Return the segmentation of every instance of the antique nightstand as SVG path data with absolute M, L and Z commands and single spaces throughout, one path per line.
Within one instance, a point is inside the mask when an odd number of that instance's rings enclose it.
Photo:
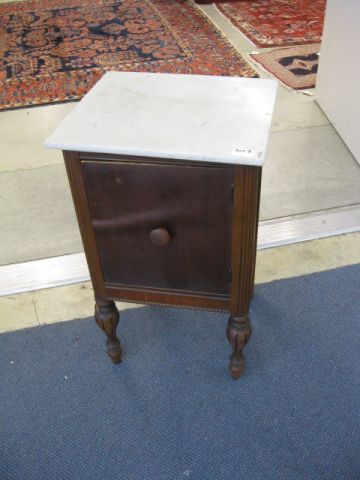
M 242 350 L 250 336 L 249 305 L 253 293 L 261 172 L 264 161 L 277 85 L 273 80 L 191 75 L 108 72 L 64 120 L 46 141 L 45 147 L 63 150 L 64 157 L 95 296 L 95 319 L 106 335 L 108 354 L 115 363 L 121 362 L 121 347 L 115 331 L 120 317 L 113 300 L 118 300 L 225 310 L 230 312 L 226 335 L 233 349 L 229 366 L 233 378 L 239 378 L 244 366 Z

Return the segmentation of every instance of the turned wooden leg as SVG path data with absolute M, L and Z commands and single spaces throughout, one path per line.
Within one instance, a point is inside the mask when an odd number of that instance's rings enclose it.
M 253 294 L 258 220 L 261 174 L 261 168 L 240 165 L 235 168 L 235 177 L 233 211 L 232 240 L 232 274 L 230 308 L 230 315 L 227 327 L 227 337 L 232 349 L 232 353 L 230 357 L 229 368 L 233 379 L 239 379 L 244 369 L 244 361 L 243 350 L 251 335 L 249 315 L 250 302 Z
M 104 331 L 107 337 L 107 342 L 106 340 L 108 354 L 113 362 L 117 364 L 121 362 L 121 349 L 120 342 L 116 335 L 116 329 L 119 322 L 119 313 L 116 307 L 115 302 L 111 300 L 105 301 L 97 301 L 95 305 L 95 318 L 96 322 L 100 328 Z
M 241 375 L 244 369 L 244 357 L 242 351 L 251 336 L 251 329 L 249 317 L 237 317 L 230 315 L 226 331 L 228 340 L 233 350 L 232 354 L 230 356 L 229 369 L 233 379 L 238 379 Z

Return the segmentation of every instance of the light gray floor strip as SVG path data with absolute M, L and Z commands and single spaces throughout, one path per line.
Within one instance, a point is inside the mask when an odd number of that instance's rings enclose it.
M 279 218 L 260 222 L 258 237 L 258 249 L 262 249 L 317 239 L 342 234 L 356 232 L 360 231 L 360 204 L 315 212 L 288 217 Z
M 78 253 L 26 262 L 8 265 L 0 267 L 0 296 L 35 290 L 81 282 L 89 280 L 89 274 L 84 253 Z
M 259 222 L 258 249 L 262 249 L 274 247 L 342 234 L 360 231 L 360 204 L 356 205 L 289 217 Z M 29 291 L 81 282 L 89 280 L 89 275 L 84 253 L 79 253 L 8 265 L 0 267 L 0 296 L 9 295 Z

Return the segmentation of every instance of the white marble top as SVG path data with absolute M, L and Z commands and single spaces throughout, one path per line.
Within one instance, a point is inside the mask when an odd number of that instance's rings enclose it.
M 236 164 L 262 165 L 264 161 L 278 82 L 268 79 L 255 79 L 193 75 L 116 72 L 108 72 L 74 108 L 45 142 L 46 148 L 90 152 L 132 155 Z

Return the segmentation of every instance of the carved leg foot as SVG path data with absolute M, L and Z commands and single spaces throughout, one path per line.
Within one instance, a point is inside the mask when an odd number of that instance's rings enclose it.
M 95 318 L 96 322 L 100 328 L 104 331 L 107 337 L 107 342 L 106 340 L 108 354 L 113 362 L 117 364 L 121 362 L 121 354 L 122 354 L 119 340 L 116 336 L 116 328 L 119 322 L 119 313 L 116 307 L 115 302 L 110 300 L 108 301 L 98 301 L 95 306 Z
M 230 357 L 229 368 L 232 378 L 236 380 L 240 377 L 244 369 L 244 357 L 242 351 L 251 336 L 250 320 L 247 316 L 243 317 L 230 316 L 227 327 L 227 337 L 230 344 L 232 346 L 233 352 Z

